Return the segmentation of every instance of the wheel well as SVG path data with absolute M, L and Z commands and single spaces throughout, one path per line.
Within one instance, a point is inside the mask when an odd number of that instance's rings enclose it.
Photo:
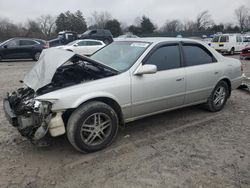
M 114 109 L 118 116 L 119 122 L 120 125 L 124 125 L 124 121 L 122 111 L 120 105 L 114 100 L 110 98 L 106 97 L 97 97 L 99 98 L 94 98 L 86 101 L 79 105 L 80 106 L 85 103 L 92 101 L 99 101 L 104 103 L 108 105 Z M 63 119 L 66 126 L 69 118 L 76 108 L 74 109 L 70 109 L 66 110 L 63 114 Z
M 231 83 L 229 79 L 225 78 L 221 80 L 225 82 L 226 82 L 228 86 L 229 90 L 229 98 L 231 95 Z

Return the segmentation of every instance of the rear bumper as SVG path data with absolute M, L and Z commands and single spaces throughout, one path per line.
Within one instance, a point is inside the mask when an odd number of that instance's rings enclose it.
M 8 100 L 8 98 L 4 98 L 3 102 L 3 106 L 5 114 L 5 115 L 7 119 L 10 123 L 11 124 L 15 127 L 19 126 L 18 125 L 18 120 L 17 116 L 16 116 L 11 108 L 10 104 Z

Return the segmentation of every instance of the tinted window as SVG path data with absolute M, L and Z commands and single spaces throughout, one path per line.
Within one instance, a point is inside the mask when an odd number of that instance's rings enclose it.
M 189 66 L 199 65 L 212 63 L 214 59 L 212 54 L 207 50 L 203 47 L 196 45 L 184 45 L 183 48 L 184 55 L 185 59 L 186 65 Z
M 229 36 L 221 36 L 220 41 L 221 42 L 229 42 Z
M 30 40 L 20 40 L 20 46 L 26 46 L 38 44 L 34 41 Z
M 145 64 L 152 64 L 157 66 L 157 69 L 158 71 L 172 69 L 181 67 L 180 66 L 180 58 L 179 47 L 178 45 L 174 45 L 172 46 L 165 46 L 158 49 L 146 60 Z
M 87 41 L 87 43 L 86 41 L 87 45 L 91 46 L 96 45 L 101 45 L 101 43 L 96 41 Z

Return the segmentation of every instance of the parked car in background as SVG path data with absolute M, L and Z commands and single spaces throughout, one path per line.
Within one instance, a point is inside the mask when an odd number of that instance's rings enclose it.
M 250 59 L 250 45 L 249 45 L 245 47 L 242 51 L 240 55 L 240 59 Z
M 85 56 L 79 56 L 72 52 L 52 48 L 44 51 L 42 57 L 25 77 L 23 81 L 27 86 L 7 95 L 4 101 L 4 108 L 8 119 L 20 132 L 24 136 L 32 140 L 38 140 L 44 137 L 48 132 L 53 136 L 58 136 L 66 133 L 70 142 L 74 148 L 81 152 L 93 152 L 104 148 L 111 144 L 117 134 L 119 125 L 149 116 L 171 110 L 193 105 L 202 104 L 211 112 L 216 112 L 222 110 L 233 90 L 239 87 L 242 81 L 242 66 L 239 60 L 225 57 L 220 54 L 201 41 L 178 38 L 135 38 L 116 41 L 98 51 L 89 58 Z
M 98 40 L 85 39 L 81 40 L 77 40 L 70 43 L 66 45 L 62 46 L 55 47 L 57 48 L 66 50 L 74 52 L 77 54 L 89 56 L 93 54 L 95 52 L 101 48 L 103 48 L 106 44 L 102 41 Z
M 203 39 L 203 41 L 209 45 L 210 47 L 211 45 L 211 41 L 212 43 L 213 38 L 207 38 L 209 37 Z
M 218 52 L 231 54 L 232 55 L 236 52 L 241 52 L 245 47 L 248 43 L 245 39 L 243 35 L 239 34 L 221 34 L 223 35 L 218 35 L 214 37 L 211 43 L 211 47 L 218 51 Z
M 100 40 L 104 42 L 106 44 L 112 43 L 113 41 L 113 37 L 112 33 L 108 30 L 104 29 L 92 29 L 94 30 L 89 30 L 83 33 L 80 37 L 80 39 L 91 39 Z
M 40 39 L 24 38 L 12 38 L 0 44 L 0 60 L 5 59 L 22 59 L 31 58 L 36 61 L 38 60 L 43 49 L 45 49 L 49 47 L 46 41 Z
M 50 47 L 54 47 L 62 45 L 65 45 L 69 43 L 78 39 L 78 36 L 76 32 L 70 31 L 60 31 L 58 34 L 57 38 L 53 39 L 48 41 Z
M 127 33 L 126 33 L 123 35 L 118 36 L 116 39 L 120 39 L 131 38 L 139 38 L 139 37 L 129 32 Z

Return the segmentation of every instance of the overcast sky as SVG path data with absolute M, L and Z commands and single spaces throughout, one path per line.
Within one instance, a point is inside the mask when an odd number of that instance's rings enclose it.
M 160 26 L 168 19 L 172 19 L 191 20 L 195 18 L 197 14 L 204 10 L 208 10 L 212 16 L 216 23 L 224 22 L 226 23 L 231 22 L 235 22 L 235 17 L 234 10 L 240 6 L 243 5 L 250 7 L 250 0 L 0 0 L 0 18 L 8 18 L 15 23 L 20 22 L 24 23 L 27 19 L 33 19 L 41 15 L 50 14 L 55 16 L 62 12 L 69 10 L 72 11 L 81 10 L 88 21 L 93 11 L 108 11 L 115 18 L 122 22 L 126 22 L 128 25 L 134 23 L 136 17 L 145 15 L 151 18 L 153 22 Z

